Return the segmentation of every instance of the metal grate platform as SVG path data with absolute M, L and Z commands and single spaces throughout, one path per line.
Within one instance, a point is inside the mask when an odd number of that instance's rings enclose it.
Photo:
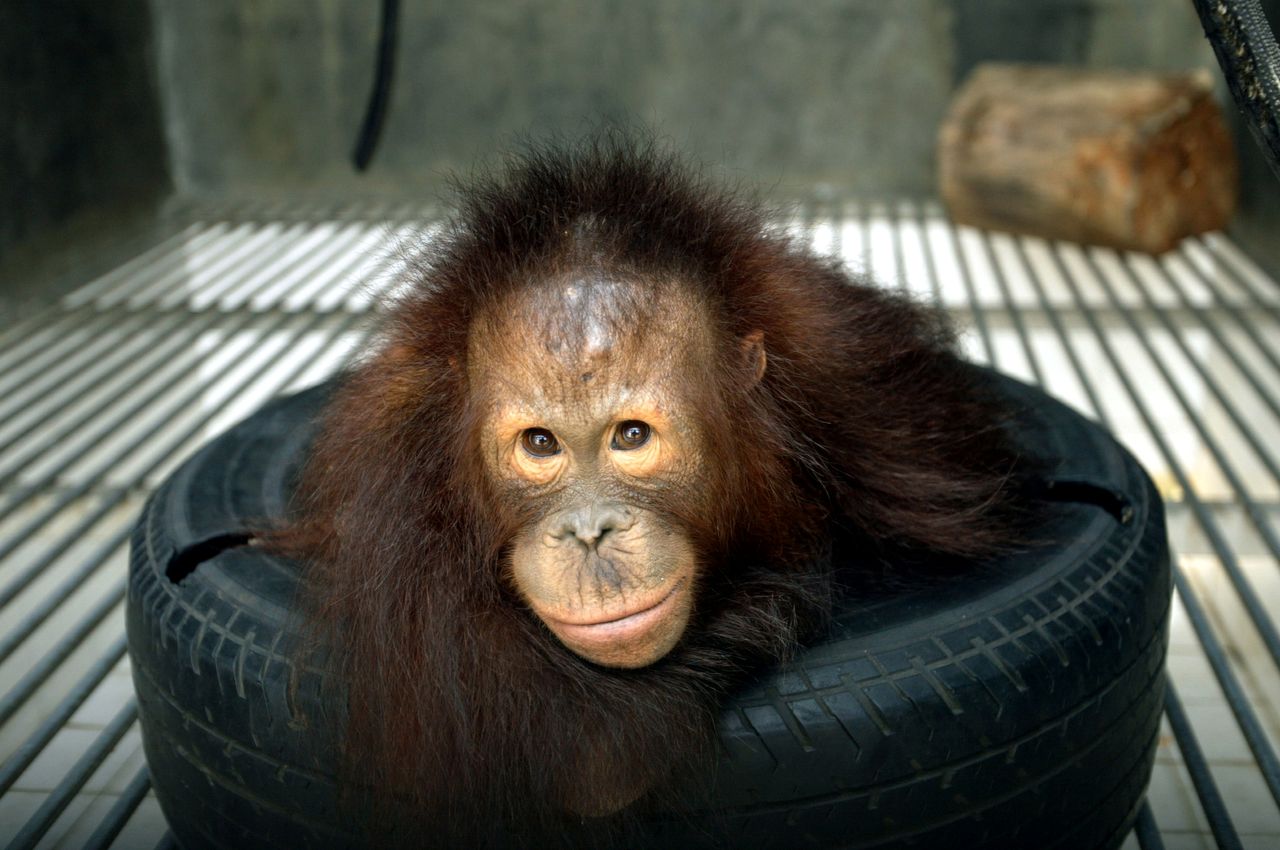
M 15 848 L 147 848 L 172 845 L 148 782 L 124 649 L 123 607 L 127 534 L 147 492 L 195 448 L 273 396 L 314 383 L 338 367 L 366 334 L 380 297 L 396 285 L 400 239 L 430 227 L 432 210 L 387 207 L 241 206 L 185 212 L 169 238 L 141 249 L 134 259 L 78 288 L 41 314 L 0 329 L 0 840 Z M 1280 848 L 1280 309 L 1280 287 L 1224 235 L 1195 239 L 1160 259 L 952 228 L 933 204 L 821 204 L 810 205 L 794 224 L 825 251 L 955 313 L 968 355 L 1044 387 L 1112 428 L 1152 473 L 1167 501 L 1177 569 L 1169 702 L 1148 804 L 1125 848 Z

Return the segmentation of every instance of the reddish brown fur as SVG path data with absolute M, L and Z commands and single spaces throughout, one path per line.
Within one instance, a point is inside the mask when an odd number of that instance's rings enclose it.
M 277 538 L 285 549 L 306 557 L 311 615 L 337 648 L 335 663 L 349 689 L 348 779 L 401 813 L 390 821 L 454 847 L 512 832 L 534 846 L 576 820 L 564 811 L 607 810 L 648 788 L 636 810 L 662 800 L 675 780 L 694 775 L 713 751 L 717 704 L 751 669 L 779 660 L 823 621 L 833 591 L 826 556 L 836 526 L 856 536 L 870 558 L 894 551 L 978 556 L 1010 543 L 1018 512 L 1011 478 L 1017 460 L 1002 436 L 997 408 L 976 389 L 971 371 L 951 354 L 952 340 L 939 315 L 861 282 L 772 229 L 756 207 L 704 183 L 653 149 L 608 140 L 565 152 L 533 153 L 514 161 L 506 175 L 469 189 L 453 226 L 422 250 L 411 289 L 395 307 L 378 352 L 348 375 L 329 412 L 303 483 L 302 520 Z M 692 625 L 675 652 L 649 668 L 631 671 L 599 669 L 569 652 L 520 604 L 503 571 L 504 547 L 534 508 L 502 503 L 487 483 L 476 449 L 477 416 L 466 387 L 466 344 L 471 318 L 510 291 L 586 261 L 641 288 L 658 279 L 684 280 L 713 306 L 720 355 L 699 381 L 714 474 L 698 504 L 650 504 L 687 528 L 707 563 Z M 762 330 L 768 365 L 760 382 L 741 341 Z

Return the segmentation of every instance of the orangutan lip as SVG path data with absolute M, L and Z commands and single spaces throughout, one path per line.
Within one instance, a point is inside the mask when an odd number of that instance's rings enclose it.
M 557 620 L 555 626 L 567 633 L 581 636 L 626 633 L 643 630 L 649 626 L 651 620 L 657 619 L 657 615 L 683 586 L 686 578 L 681 578 L 662 599 L 650 606 L 616 618 L 586 623 L 571 623 Z

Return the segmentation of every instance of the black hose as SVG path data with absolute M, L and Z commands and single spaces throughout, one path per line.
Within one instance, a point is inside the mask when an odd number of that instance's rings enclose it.
M 1193 0 L 1205 31 L 1220 64 L 1237 105 L 1243 113 L 1273 172 L 1280 178 L 1280 49 L 1258 0 Z
M 397 27 L 399 12 L 399 0 L 383 0 L 374 80 L 353 157 L 354 166 L 359 171 L 366 170 L 377 146 L 385 121 L 392 83 L 397 39 Z

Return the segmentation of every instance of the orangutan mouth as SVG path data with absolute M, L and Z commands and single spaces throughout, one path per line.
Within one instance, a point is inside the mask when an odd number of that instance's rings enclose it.
M 624 641 L 642 634 L 664 618 L 676 595 L 680 592 L 687 581 L 687 577 L 682 577 L 671 589 L 668 593 L 655 603 L 636 611 L 608 619 L 582 623 L 573 623 L 562 621 L 555 621 L 556 631 L 568 638 L 587 639 L 591 641 Z

